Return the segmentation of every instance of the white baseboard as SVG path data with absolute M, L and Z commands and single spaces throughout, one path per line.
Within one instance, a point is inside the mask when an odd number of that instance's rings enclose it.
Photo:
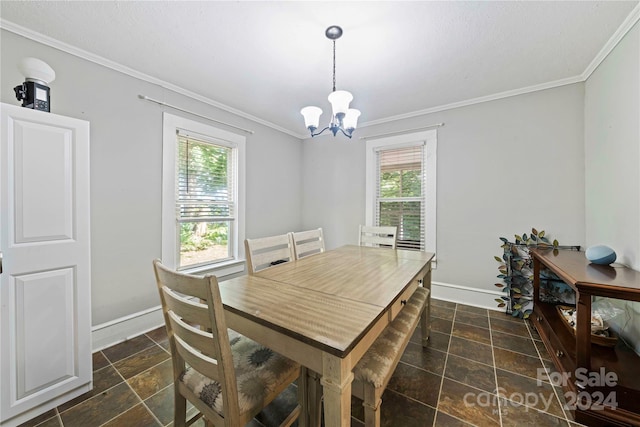
M 436 299 L 473 306 L 496 311 L 505 311 L 501 308 L 498 308 L 495 299 L 504 296 L 504 292 L 487 289 L 481 289 L 439 282 L 432 282 L 432 297 Z
M 160 306 L 152 308 L 92 327 L 92 352 L 98 351 L 162 326 L 164 322 Z M 439 282 L 432 282 L 432 298 L 498 311 L 505 311 L 498 308 L 495 299 L 503 296 L 504 292 L 474 288 Z
M 164 321 L 160 305 L 152 308 L 92 327 L 92 353 L 119 343 L 157 328 L 164 325 Z

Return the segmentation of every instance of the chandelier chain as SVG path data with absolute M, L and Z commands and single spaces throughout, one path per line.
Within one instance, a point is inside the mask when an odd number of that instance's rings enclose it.
M 336 90 L 336 44 L 335 40 L 333 40 L 333 92 L 337 91 Z

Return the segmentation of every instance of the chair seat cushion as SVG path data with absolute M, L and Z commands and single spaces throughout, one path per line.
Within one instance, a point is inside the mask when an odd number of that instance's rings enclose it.
M 265 397 L 274 391 L 285 386 L 284 382 L 300 369 L 300 365 L 262 345 L 230 329 L 228 330 L 237 382 L 239 405 L 241 413 L 253 412 L 262 408 Z M 183 373 L 179 379 L 206 404 L 223 416 L 223 400 L 220 384 L 189 367 Z
M 407 303 L 397 316 L 385 329 L 363 356 L 354 369 L 354 379 L 360 381 L 371 384 L 376 388 L 382 386 L 395 367 L 395 363 L 413 331 L 416 324 L 429 295 L 429 290 L 419 286 Z

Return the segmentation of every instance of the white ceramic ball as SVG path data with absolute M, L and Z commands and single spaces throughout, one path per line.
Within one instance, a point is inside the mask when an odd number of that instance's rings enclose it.
M 611 248 L 607 246 L 603 245 L 597 245 L 587 248 L 585 254 L 586 258 L 591 262 L 595 264 L 607 265 L 615 262 L 617 257 L 615 251 Z

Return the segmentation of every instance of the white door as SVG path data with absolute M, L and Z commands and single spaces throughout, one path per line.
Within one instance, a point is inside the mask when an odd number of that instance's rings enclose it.
M 0 189 L 0 249 L 3 257 L 0 278 L 0 425 L 6 426 L 18 424 L 90 389 L 92 380 L 90 286 L 89 183 L 89 122 L 6 104 L 1 104 Z

